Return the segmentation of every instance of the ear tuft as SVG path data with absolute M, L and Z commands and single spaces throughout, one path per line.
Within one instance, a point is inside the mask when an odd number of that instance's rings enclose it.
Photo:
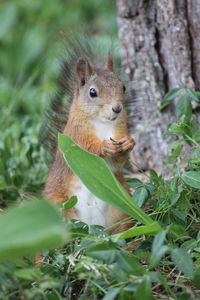
M 77 62 L 76 66 L 76 70 L 77 74 L 78 85 L 81 86 L 85 85 L 85 83 L 88 77 L 90 77 L 93 73 L 94 72 L 92 67 L 86 58 L 82 57 L 80 57 Z
M 112 72 L 113 72 L 113 57 L 110 51 L 107 58 L 107 62 L 105 68 L 106 69 Z

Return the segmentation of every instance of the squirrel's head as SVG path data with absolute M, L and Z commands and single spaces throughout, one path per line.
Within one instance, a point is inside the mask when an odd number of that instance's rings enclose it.
M 124 95 L 125 89 L 123 84 L 117 77 L 113 72 L 113 59 L 110 53 L 108 56 L 107 62 L 104 68 L 94 68 L 91 64 L 86 58 L 80 57 L 78 61 L 76 66 L 77 78 L 77 93 L 76 95 L 81 107 L 92 119 L 96 120 L 100 120 L 104 122 L 113 121 L 117 119 L 122 113 L 123 109 L 123 105 Z

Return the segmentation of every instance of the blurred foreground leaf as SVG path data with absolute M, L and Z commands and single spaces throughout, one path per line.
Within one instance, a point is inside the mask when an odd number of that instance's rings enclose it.
M 63 223 L 62 218 L 57 209 L 48 202 L 41 200 L 30 201 L 19 206 L 12 207 L 0 216 L 0 261 L 7 260 L 22 256 L 24 255 L 33 254 L 44 249 L 51 248 L 55 246 L 62 245 L 66 240 L 67 234 Z

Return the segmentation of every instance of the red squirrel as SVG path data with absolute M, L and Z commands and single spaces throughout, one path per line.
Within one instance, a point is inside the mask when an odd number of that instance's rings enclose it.
M 72 99 L 72 103 L 68 115 L 68 119 L 64 128 L 63 133 L 69 136 L 84 149 L 101 157 L 105 160 L 123 187 L 129 192 L 127 187 L 121 170 L 127 160 L 129 153 L 133 148 L 135 143 L 134 139 L 128 135 L 127 113 L 124 107 L 124 95 L 125 91 L 123 84 L 114 72 L 112 55 L 109 53 L 105 67 L 94 66 L 88 57 L 84 56 L 80 56 L 74 63 L 75 84 Z M 43 192 L 44 197 L 48 199 L 53 203 L 66 201 L 73 195 L 77 196 L 78 200 L 77 204 L 72 208 L 67 211 L 67 217 L 80 220 L 88 224 L 97 224 L 107 227 L 111 226 L 111 233 L 121 232 L 131 226 L 130 222 L 120 222 L 127 216 L 117 208 L 111 206 L 94 196 L 84 185 L 81 181 L 69 168 L 64 160 L 61 152 L 57 149 L 54 161 L 50 169 Z M 117 221 L 121 224 L 112 227 Z

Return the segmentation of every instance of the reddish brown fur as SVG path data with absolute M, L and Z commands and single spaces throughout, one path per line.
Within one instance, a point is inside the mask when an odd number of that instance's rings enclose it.
M 127 119 L 126 112 L 123 110 L 117 120 L 115 131 L 114 139 L 118 141 L 125 138 L 121 146 L 108 140 L 103 141 L 98 138 L 94 126 L 90 123 L 91 117 L 90 113 L 87 111 L 87 107 L 82 104 L 82 99 L 80 95 L 79 90 L 84 83 L 85 78 L 84 77 L 86 72 L 90 74 L 90 86 L 93 82 L 93 73 L 98 74 L 94 78 L 94 84 L 98 87 L 100 95 L 105 102 L 109 104 L 112 101 L 121 105 L 123 97 L 123 87 L 121 82 L 117 80 L 115 75 L 111 72 L 112 66 L 111 56 L 109 56 L 106 69 L 93 70 L 89 63 L 87 61 L 84 68 L 84 62 L 80 58 L 81 64 L 77 67 L 78 77 L 77 88 L 69 114 L 68 121 L 64 130 L 64 134 L 68 135 L 77 143 L 82 147 L 90 152 L 98 155 L 102 157 L 111 157 L 113 163 L 117 166 L 123 166 L 127 159 L 129 151 L 134 147 L 134 140 L 128 136 Z M 75 178 L 73 173 L 67 166 L 60 151 L 57 150 L 56 156 L 47 178 L 43 195 L 54 203 L 59 202 L 63 202 L 67 200 L 70 194 L 70 189 L 72 188 Z M 111 225 L 127 217 L 125 214 L 117 209 L 110 206 L 106 213 Z M 111 230 L 112 233 L 121 231 L 127 229 L 132 224 L 130 222 L 113 227 Z M 122 173 L 118 170 L 115 175 L 124 188 L 129 192 L 129 190 L 125 183 Z M 73 208 L 67 211 L 67 216 L 70 218 L 77 218 L 75 211 Z

